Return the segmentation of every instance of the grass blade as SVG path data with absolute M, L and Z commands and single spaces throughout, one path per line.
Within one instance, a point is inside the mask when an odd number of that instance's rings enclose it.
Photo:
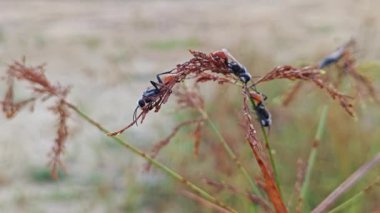
M 211 201 L 206 200 L 198 195 L 195 194 L 188 191 L 183 191 L 182 194 L 187 197 L 197 202 L 201 205 L 207 207 L 205 208 L 213 209 L 217 212 L 222 213 L 226 213 L 230 212 L 225 209 L 220 207 L 221 206 L 215 205 L 216 204 L 209 202 Z
M 265 181 L 265 187 L 267 194 L 273 205 L 277 213 L 284 213 L 288 212 L 283 202 L 280 191 L 279 190 L 275 181 L 275 178 L 272 176 L 271 171 L 266 164 L 260 153 L 259 148 L 256 146 L 250 141 L 248 141 L 248 143 L 254 155 L 262 173 L 264 181 Z
M 358 181 L 365 175 L 375 166 L 380 163 L 380 153 L 378 153 L 373 159 L 363 165 L 357 170 L 340 185 L 327 197 L 311 212 L 316 213 L 325 212 L 331 205 L 335 203 L 338 198 L 348 190 Z
M 281 192 L 280 183 L 278 176 L 276 165 L 274 160 L 271 147 L 269 141 L 268 135 L 266 131 L 264 126 L 263 125 L 259 125 L 261 126 L 261 130 L 264 138 L 266 149 L 270 160 L 271 166 L 273 170 L 275 180 L 276 184 L 282 198 Z M 256 104 L 254 100 L 250 97 L 249 99 L 253 108 L 256 108 Z
M 307 199 L 310 182 L 311 177 L 314 166 L 316 160 L 318 149 L 319 144 L 323 133 L 324 132 L 325 124 L 328 112 L 328 107 L 324 106 L 322 110 L 318 127 L 314 140 L 314 141 L 311 152 L 310 153 L 307 165 L 304 181 L 301 188 L 300 197 L 300 201 L 301 203 L 305 201 Z
M 252 188 L 254 193 L 257 195 L 261 195 L 261 191 L 259 190 L 257 186 L 254 182 L 249 174 L 236 155 L 226 141 L 214 123 L 209 117 L 207 113 L 202 109 L 198 108 L 199 111 L 202 115 L 204 119 L 206 119 L 209 124 L 211 128 L 217 136 L 222 144 L 224 148 L 230 157 L 235 163 L 243 175 L 247 180 Z
M 367 194 L 371 191 L 372 191 L 375 186 L 379 186 L 380 184 L 380 176 L 378 176 L 375 181 L 364 189 L 357 193 L 346 201 L 341 204 L 330 211 L 329 212 L 329 213 L 333 213 L 340 212 L 349 206 L 353 204 L 363 197 L 367 192 Z
M 133 153 L 143 158 L 162 171 L 173 178 L 187 186 L 190 189 L 204 198 L 218 206 L 230 212 L 237 212 L 237 211 L 228 206 L 211 195 L 179 174 L 156 160 L 150 157 L 143 152 L 137 148 L 128 143 L 118 136 L 113 136 L 115 137 L 110 137 L 115 141 L 126 148 Z M 82 118 L 91 124 L 96 127 L 101 131 L 107 134 L 109 131 L 102 126 L 84 113 L 75 106 L 67 102 L 64 103 L 73 110 Z

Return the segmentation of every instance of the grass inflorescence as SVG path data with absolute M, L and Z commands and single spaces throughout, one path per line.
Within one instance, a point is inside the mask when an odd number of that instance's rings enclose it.
M 110 136 L 113 140 L 147 161 L 147 170 L 152 165 L 188 188 L 182 194 L 204 206 L 220 212 L 236 212 L 241 211 L 233 202 L 223 201 L 211 193 L 205 188 L 209 187 L 213 190 L 223 191 L 233 197 L 244 198 L 253 211 L 278 212 L 287 212 L 291 210 L 302 211 L 309 194 L 318 148 L 322 139 L 322 133 L 325 128 L 327 116 L 327 107 L 323 108 L 318 129 L 311 150 L 309 158 L 307 162 L 300 160 L 296 183 L 290 202 L 286 203 L 277 159 L 271 146 L 278 141 L 270 141 L 268 134 L 274 134 L 270 129 L 273 119 L 269 110 L 266 106 L 267 97 L 257 89 L 267 82 L 279 79 L 286 79 L 298 82 L 287 94 L 284 105 L 291 103 L 306 83 L 310 82 L 320 88 L 333 99 L 338 101 L 340 106 L 351 116 L 355 115 L 352 101 L 360 94 L 366 94 L 374 100 L 378 101 L 374 87 L 369 79 L 357 71 L 353 50 L 354 42 L 350 41 L 342 46 L 336 51 L 322 59 L 319 64 L 299 67 L 288 65 L 278 65 L 254 82 L 247 69 L 228 52 L 224 49 L 206 54 L 199 51 L 189 50 L 192 56 L 188 61 L 178 64 L 166 72 L 157 75 L 157 81 L 151 81 L 152 85 L 143 92 L 134 113 L 133 120 L 124 127 L 117 131 L 111 132 L 67 100 L 70 88 L 51 83 L 45 74 L 44 66 L 27 66 L 24 60 L 9 65 L 5 79 L 7 89 L 1 103 L 3 112 L 7 118 L 11 119 L 21 110 L 28 106 L 33 107 L 49 99 L 54 99 L 54 104 L 47 108 L 57 116 L 57 129 L 53 147 L 50 154 L 52 176 L 57 177 L 58 166 L 63 168 L 61 157 L 64 151 L 65 143 L 70 133 L 67 124 L 67 119 L 74 113 L 94 126 L 100 131 Z M 239 171 L 249 184 L 249 186 L 239 185 L 204 177 L 203 186 L 194 183 L 180 174 L 179 170 L 172 169 L 155 159 L 161 150 L 170 144 L 171 140 L 185 127 L 191 129 L 194 140 L 194 156 L 199 156 L 202 151 L 203 134 L 208 132 L 207 127 L 212 131 L 228 156 L 224 160 Z M 172 95 L 177 97 L 177 104 L 182 109 L 188 109 L 194 112 L 198 117 L 183 121 L 173 128 L 172 132 L 153 146 L 150 152 L 145 152 L 129 143 L 119 135 L 133 126 L 143 122 L 151 112 L 159 112 L 168 101 Z M 232 86 L 240 88 L 240 97 L 242 101 L 240 115 L 243 124 L 235 123 L 245 136 L 243 140 L 232 143 L 215 123 L 213 118 L 208 111 L 204 100 L 199 89 L 200 85 L 206 83 L 214 83 L 226 88 Z M 378 161 L 378 155 L 374 160 L 359 169 L 354 177 L 348 178 L 337 190 L 342 192 L 329 195 L 313 212 L 321 212 L 330 207 L 339 196 L 372 168 Z M 15 100 L 13 86 L 18 81 L 25 81 L 31 85 L 32 95 L 24 100 Z M 345 76 L 350 76 L 355 80 L 356 96 L 343 94 L 338 89 Z M 256 162 L 257 167 L 242 160 L 243 154 L 235 148 L 237 143 L 245 146 L 245 150 L 250 150 L 250 158 Z M 366 188 L 336 209 L 341 209 L 366 192 Z M 208 157 L 218 159 L 215 152 L 209 152 Z M 331 66 L 336 66 L 337 73 L 331 74 Z M 261 172 L 252 173 L 255 168 Z

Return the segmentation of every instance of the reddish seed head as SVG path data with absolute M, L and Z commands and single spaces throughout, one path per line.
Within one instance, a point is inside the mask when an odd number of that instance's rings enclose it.
M 69 91 L 69 87 L 63 87 L 58 84 L 52 84 L 46 76 L 44 68 L 42 65 L 33 67 L 25 65 L 25 58 L 20 62 L 16 61 L 8 67 L 7 76 L 7 80 L 8 88 L 3 101 L 0 101 L 4 113 L 8 119 L 14 118 L 15 114 L 29 104 L 32 108 L 38 99 L 41 103 L 50 98 L 55 98 L 57 101 L 55 105 L 49 108 L 53 113 L 57 115 L 58 120 L 56 136 L 55 142 L 51 152 L 50 151 L 51 162 L 50 162 L 53 178 L 58 178 L 58 171 L 59 167 L 63 167 L 61 160 L 62 153 L 64 152 L 65 143 L 69 133 L 68 131 L 67 120 L 69 115 L 65 99 Z M 28 82 L 32 87 L 33 92 L 32 96 L 24 100 L 16 102 L 14 99 L 14 84 L 16 80 Z
M 216 51 L 211 53 L 210 52 L 210 56 L 214 58 L 217 58 L 221 60 L 225 63 L 229 62 L 228 61 L 228 57 L 224 51 Z

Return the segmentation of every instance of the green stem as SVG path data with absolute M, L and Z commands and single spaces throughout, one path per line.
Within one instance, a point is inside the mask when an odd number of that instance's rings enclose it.
M 331 213 L 340 212 L 349 206 L 352 205 L 360 199 L 374 187 L 372 186 L 379 185 L 380 181 L 380 177 L 377 177 L 376 181 L 371 184 L 364 189 L 357 193 L 346 201 L 341 204 L 328 212 Z
M 275 180 L 281 196 L 282 198 L 282 194 L 281 187 L 279 179 L 276 165 L 273 157 L 272 150 L 270 146 L 268 135 L 264 127 L 264 126 L 261 125 L 261 129 L 267 149 L 270 160 L 273 170 Z
M 360 191 L 360 192 L 356 194 L 345 202 L 331 210 L 331 211 L 328 212 L 330 213 L 339 212 L 351 205 L 358 201 L 358 200 L 364 196 L 364 191 Z
M 306 199 L 307 199 L 310 182 L 311 177 L 314 166 L 316 160 L 318 149 L 319 144 L 323 133 L 328 112 L 328 106 L 326 105 L 324 106 L 323 106 L 321 114 L 317 131 L 315 136 L 314 141 L 311 152 L 310 153 L 307 165 L 307 169 L 305 175 L 304 181 L 302 185 L 300 194 L 300 198 L 302 202 Z
M 282 197 L 281 189 L 276 166 L 273 156 L 271 147 L 270 146 L 268 135 L 266 131 L 264 126 L 260 124 L 262 133 L 263 135 L 266 147 L 266 149 L 268 153 L 270 160 L 271 165 L 273 170 L 275 181 L 280 193 L 281 197 Z M 256 104 L 254 100 L 251 98 L 249 98 L 250 101 L 254 109 L 255 107 L 256 109 Z
M 324 212 L 333 204 L 337 201 L 337 199 L 350 189 L 371 170 L 380 163 L 380 153 L 378 153 L 369 161 L 361 166 L 344 181 L 329 194 L 312 212 L 313 213 L 317 213 Z M 371 184 L 370 186 L 365 189 L 365 191 L 367 191 L 371 190 L 372 186 Z M 374 184 L 375 185 L 376 185 L 379 178 L 380 177 L 378 177 Z
M 124 140 L 117 136 L 112 137 L 112 139 L 129 150 L 133 153 L 143 158 L 159 169 L 178 181 L 182 183 L 188 187 L 194 192 L 213 203 L 231 212 L 237 212 L 237 211 L 228 206 L 211 195 L 182 176 L 168 167 L 147 155 L 142 151 L 128 143 Z M 75 106 L 71 104 L 66 102 L 66 105 L 76 112 L 78 115 L 91 124 L 96 127 L 101 131 L 105 133 L 109 133 L 109 131 L 102 126 L 84 113 Z
M 245 168 L 235 154 L 232 149 L 228 144 L 222 135 L 219 130 L 214 123 L 209 117 L 207 113 L 207 112 L 200 108 L 198 108 L 198 110 L 201 114 L 208 122 L 208 123 L 212 129 L 219 139 L 219 140 L 222 144 L 224 148 L 227 152 L 230 157 L 235 163 L 244 176 L 247 180 L 251 186 L 255 194 L 260 195 L 262 195 L 261 191 L 259 190 L 257 186 L 252 179 Z

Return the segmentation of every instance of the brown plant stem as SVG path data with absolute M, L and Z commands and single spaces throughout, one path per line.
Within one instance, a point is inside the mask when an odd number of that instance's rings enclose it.
M 346 201 L 341 204 L 333 209 L 329 211 L 329 213 L 342 212 L 344 209 L 353 204 L 359 200 L 364 196 L 372 191 L 375 187 L 379 187 L 380 185 L 380 176 L 377 176 L 377 177 L 374 182 L 369 185 L 359 192 L 357 193 Z
M 201 114 L 204 119 L 208 122 L 210 126 L 217 136 L 231 159 L 232 159 L 249 183 L 252 188 L 254 193 L 257 195 L 261 195 L 261 192 L 250 176 L 248 172 L 242 164 L 232 149 L 222 135 L 214 123 L 209 117 L 207 113 L 207 112 L 200 108 L 198 108 L 198 110 Z
M 186 126 L 188 126 L 194 124 L 200 124 L 198 123 L 205 121 L 202 119 L 195 119 L 193 120 L 189 120 L 182 122 L 176 126 L 168 136 L 160 141 L 154 145 L 150 152 L 150 157 L 152 158 L 156 158 L 161 149 L 168 145 L 173 137 L 177 134 L 180 129 Z M 145 170 L 148 171 L 150 170 L 151 166 L 150 162 L 149 164 L 148 162 L 145 167 Z M 193 145 L 196 147 L 197 145 L 198 144 Z M 193 149 L 196 150 L 196 148 Z M 196 153 L 196 151 L 193 152 Z
M 286 207 L 281 197 L 281 194 L 275 182 L 273 179 L 272 175 L 269 170 L 265 164 L 264 160 L 261 156 L 258 150 L 258 147 L 250 141 L 248 141 L 248 143 L 252 151 L 261 170 L 263 177 L 265 181 L 265 186 L 268 196 L 272 203 L 277 213 L 286 213 L 288 212 Z
M 277 213 L 284 213 L 288 212 L 288 211 L 284 203 L 280 192 L 275 179 L 273 175 L 273 168 L 269 165 L 267 165 L 269 161 L 264 154 L 263 149 L 263 143 L 256 139 L 256 131 L 252 124 L 252 119 L 247 100 L 249 98 L 247 94 L 247 87 L 244 94 L 243 105 L 244 106 L 243 111 L 245 117 L 247 128 L 246 140 L 250 147 L 252 151 L 258 165 L 261 171 L 264 181 L 264 188 Z
M 261 130 L 264 138 L 266 149 L 267 150 L 271 165 L 273 170 L 274 176 L 276 182 L 277 188 L 279 189 L 280 195 L 281 193 L 280 182 L 279 182 L 276 165 L 272 154 L 272 150 L 270 145 L 268 135 L 266 131 L 264 126 L 263 125 L 259 125 L 261 126 Z M 256 106 L 256 104 L 254 100 L 250 97 L 249 99 L 254 109 Z M 247 90 L 246 88 L 246 92 L 248 92 Z
M 378 153 L 375 157 L 368 162 L 363 165 L 357 170 L 340 185 L 327 197 L 311 212 L 313 213 L 317 213 L 324 212 L 336 202 L 336 200 L 348 190 L 358 181 L 368 173 L 372 168 L 380 163 L 380 153 Z
M 154 159 L 150 157 L 139 149 L 135 147 L 128 143 L 118 136 L 112 137 L 112 139 L 118 143 L 126 148 L 133 153 L 143 158 L 162 171 L 173 178 L 187 186 L 190 189 L 197 194 L 216 205 L 224 209 L 229 212 L 237 212 L 237 211 L 228 206 L 211 195 L 207 192 L 191 182 L 173 170 L 169 168 L 163 164 Z M 88 122 L 92 125 L 96 127 L 102 132 L 107 134 L 109 131 L 102 126 L 87 115 L 74 105 L 65 101 L 66 105 L 75 112 L 82 118 Z
M 300 81 L 296 82 L 287 94 L 286 94 L 284 99 L 282 103 L 283 106 L 288 106 L 292 100 L 294 100 L 297 94 L 300 90 L 304 82 Z
M 220 207 L 221 206 L 216 205 L 213 203 L 207 200 L 206 200 L 198 195 L 185 190 L 181 193 L 185 196 L 191 199 L 192 199 L 202 205 L 208 208 L 213 209 L 217 212 L 222 213 L 227 213 L 230 212 L 225 209 Z

